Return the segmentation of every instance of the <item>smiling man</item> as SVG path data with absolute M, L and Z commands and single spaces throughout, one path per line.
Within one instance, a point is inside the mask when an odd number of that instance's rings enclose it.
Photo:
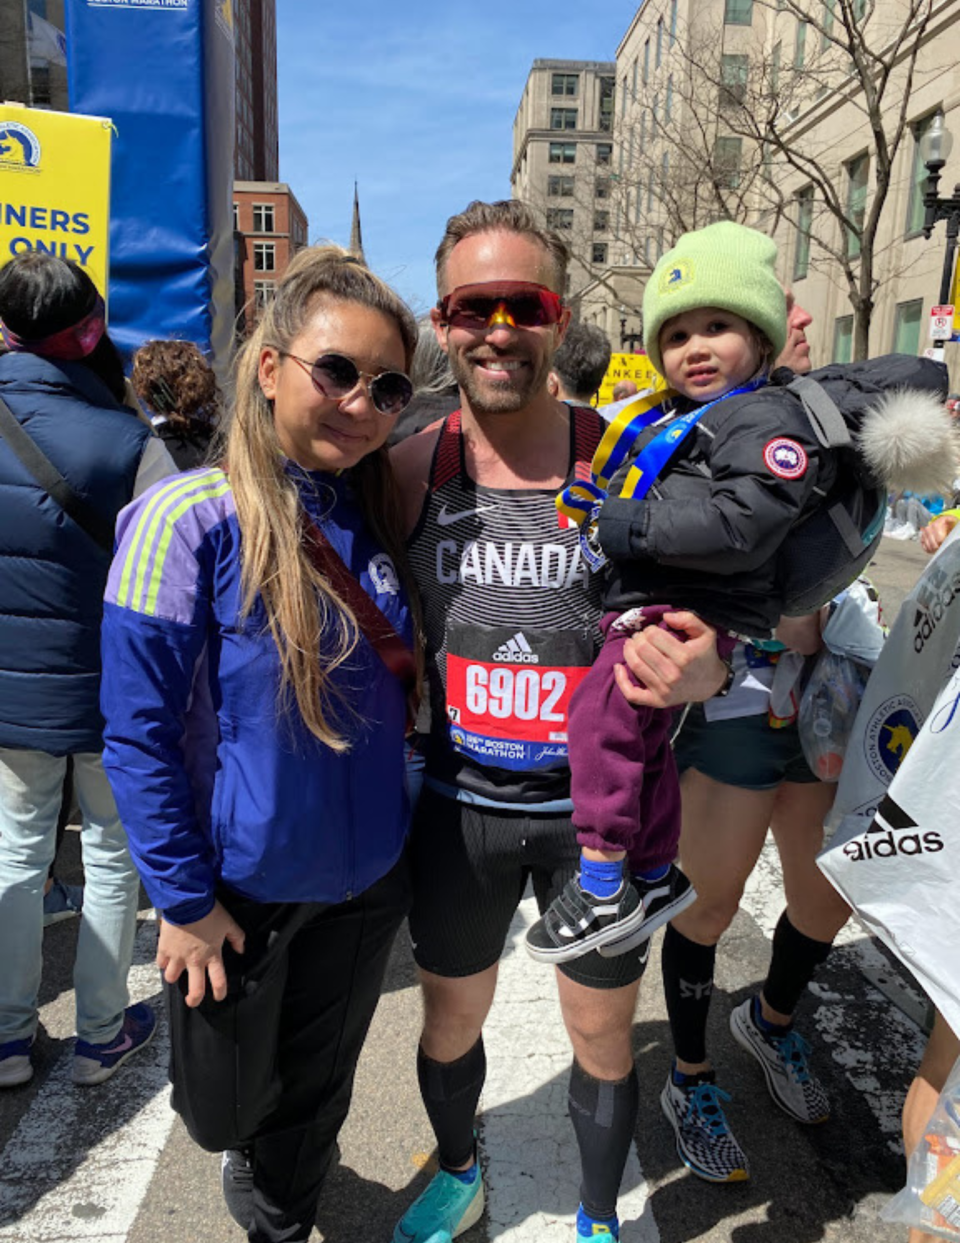
M 558 518 L 554 495 L 589 465 L 604 427 L 593 410 L 568 406 L 548 394 L 547 377 L 570 316 L 562 301 L 567 261 L 566 246 L 522 202 L 476 203 L 450 221 L 437 253 L 438 303 L 432 319 L 461 391 L 461 410 L 396 447 L 392 456 L 406 502 L 412 564 L 423 596 L 432 718 L 426 750 L 426 780 L 411 836 L 415 895 L 411 931 L 424 994 L 424 1025 L 417 1062 L 422 1095 L 438 1144 L 440 1171 L 397 1226 L 394 1243 L 423 1242 L 442 1229 L 454 1237 L 476 1222 L 483 1210 L 482 1176 L 475 1156 L 474 1117 L 485 1074 L 482 1028 L 493 998 L 504 939 L 529 876 L 542 910 L 577 870 L 578 849 L 571 821 L 566 729 L 568 700 L 597 654 L 601 583 L 582 560 L 577 531 Z M 559 996 L 575 1056 L 568 1093 L 583 1171 L 577 1238 L 619 1237 L 615 1200 L 636 1121 L 638 1089 L 629 1037 L 646 950 L 607 959 L 593 953 L 558 968 Z M 630 692 L 653 706 L 712 695 L 724 679 L 711 631 L 691 616 L 686 645 L 667 633 L 639 673 L 648 689 Z

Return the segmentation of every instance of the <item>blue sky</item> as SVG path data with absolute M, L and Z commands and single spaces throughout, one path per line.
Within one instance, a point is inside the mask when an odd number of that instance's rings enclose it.
M 359 184 L 364 246 L 368 263 L 422 313 L 436 300 L 431 260 L 448 217 L 474 199 L 508 198 L 513 121 L 531 63 L 536 57 L 610 60 L 637 7 L 636 0 L 520 0 L 482 5 L 432 2 L 277 0 L 281 179 L 290 184 L 309 217 L 311 242 L 327 238 L 344 245 L 349 239 L 354 178 Z

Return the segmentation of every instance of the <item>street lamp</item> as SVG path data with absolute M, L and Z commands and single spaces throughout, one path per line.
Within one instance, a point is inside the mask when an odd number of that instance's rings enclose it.
M 941 220 L 947 221 L 946 250 L 941 280 L 939 299 L 940 305 L 949 303 L 954 262 L 960 228 L 960 185 L 955 185 L 952 198 L 940 198 L 937 194 L 942 171 L 952 148 L 952 137 L 945 127 L 942 113 L 937 113 L 920 141 L 920 157 L 928 171 L 923 200 L 925 215 L 922 233 L 928 241 L 936 224 Z
M 622 306 L 620 309 L 620 339 L 621 351 L 626 351 L 629 346 L 629 351 L 635 353 L 637 349 L 637 343 L 642 342 L 643 336 L 642 331 L 626 332 L 627 316 L 628 312 Z

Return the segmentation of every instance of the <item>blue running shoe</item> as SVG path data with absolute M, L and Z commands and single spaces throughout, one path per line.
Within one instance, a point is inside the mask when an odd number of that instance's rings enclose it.
M 722 1102 L 729 1101 L 731 1097 L 710 1081 L 678 1085 L 670 1072 L 661 1096 L 662 1110 L 675 1131 L 677 1153 L 684 1164 L 698 1177 L 714 1183 L 739 1182 L 749 1178 L 746 1156 L 729 1128 L 722 1107 Z
M 608 1219 L 597 1220 L 588 1215 L 581 1204 L 578 1209 L 577 1220 L 577 1243 L 609 1243 L 619 1243 L 619 1222 L 616 1217 Z
M 0 1088 L 17 1086 L 27 1083 L 32 1077 L 34 1073 L 30 1055 L 34 1037 L 27 1038 L 0 1043 Z
M 426 1189 L 414 1202 L 397 1225 L 393 1237 L 393 1243 L 444 1243 L 462 1234 L 478 1221 L 484 1210 L 484 1192 L 482 1172 L 478 1168 L 476 1178 L 469 1184 L 442 1170 L 436 1174 Z
M 80 914 L 83 906 L 84 886 L 67 884 L 55 878 L 52 885 L 43 898 L 43 928 Z
M 149 1043 L 155 1033 L 157 1022 L 155 1013 L 148 1004 L 140 1003 L 128 1007 L 125 1012 L 122 1026 L 117 1036 L 106 1044 L 95 1044 L 77 1039 L 73 1067 L 73 1083 L 80 1085 L 95 1085 L 106 1081 L 130 1057 Z
M 770 1032 L 763 1030 L 756 1019 L 756 1001 L 750 998 L 731 1012 L 730 1021 L 731 1032 L 738 1043 L 756 1059 L 763 1070 L 769 1092 L 773 1099 L 789 1116 L 804 1124 L 816 1124 L 828 1120 L 830 1113 L 829 1098 L 823 1085 L 809 1069 L 809 1043 L 791 1028 Z

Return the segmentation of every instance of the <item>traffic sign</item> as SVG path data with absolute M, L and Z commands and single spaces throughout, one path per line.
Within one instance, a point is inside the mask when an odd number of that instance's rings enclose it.
M 954 305 L 938 305 L 931 308 L 930 317 L 930 339 L 936 341 L 949 341 L 953 333 Z

